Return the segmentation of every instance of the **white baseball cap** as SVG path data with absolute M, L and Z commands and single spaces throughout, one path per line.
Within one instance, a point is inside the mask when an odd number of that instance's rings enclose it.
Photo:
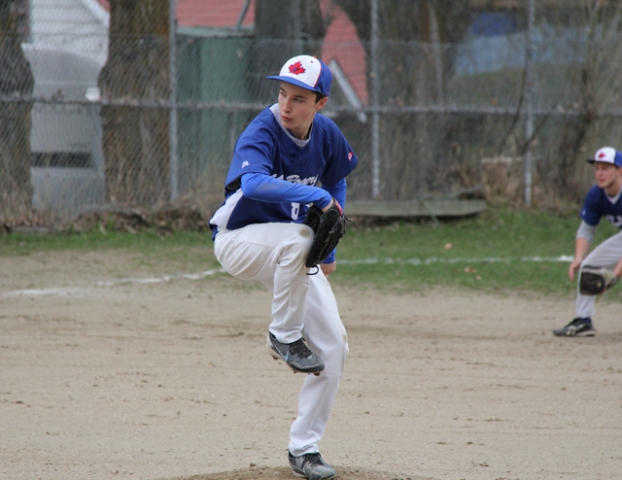
M 292 84 L 314 92 L 318 92 L 325 96 L 329 95 L 332 79 L 332 75 L 329 68 L 319 59 L 315 57 L 307 55 L 299 55 L 288 60 L 282 67 L 278 76 L 267 76 L 268 79 L 278 80 Z
M 587 162 L 593 164 L 596 162 L 610 163 L 615 165 L 618 167 L 622 167 L 622 154 L 611 147 L 603 147 L 597 150 L 593 158 L 587 160 Z

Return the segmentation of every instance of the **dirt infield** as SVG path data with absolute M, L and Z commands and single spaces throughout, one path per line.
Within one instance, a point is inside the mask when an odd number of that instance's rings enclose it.
M 196 279 L 180 276 L 162 282 L 167 266 L 141 267 L 118 256 L 59 253 L 0 259 L 0 470 L 0 478 L 8 480 L 102 480 L 119 479 L 166 480 L 293 479 L 286 462 L 288 429 L 296 413 L 296 395 L 302 378 L 268 357 L 264 347 L 270 304 L 268 291 L 217 274 Z M 445 479 L 617 479 L 622 471 L 622 317 L 619 304 L 598 303 L 595 338 L 558 339 L 550 331 L 572 319 L 574 300 L 525 296 L 488 296 L 469 292 L 437 290 L 409 295 L 391 295 L 340 286 L 338 273 L 332 277 L 351 347 L 344 379 L 322 447 L 323 457 L 337 468 L 340 480 Z

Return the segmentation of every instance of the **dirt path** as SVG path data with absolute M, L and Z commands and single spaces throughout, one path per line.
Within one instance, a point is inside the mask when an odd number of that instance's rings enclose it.
M 269 358 L 264 347 L 270 300 L 267 291 L 218 275 L 205 274 L 199 279 L 178 277 L 163 282 L 164 267 L 142 271 L 123 259 L 95 253 L 40 255 L 21 258 L 0 258 L 0 315 L 0 478 L 8 480 L 161 479 L 208 480 L 293 479 L 286 463 L 287 434 L 296 412 L 296 395 L 302 378 Z M 342 387 L 321 449 L 326 460 L 337 467 L 340 480 L 441 479 L 619 479 L 622 471 L 622 321 L 619 304 L 598 304 L 597 336 L 590 339 L 558 339 L 549 332 L 572 318 L 574 300 L 487 296 L 466 292 L 437 291 L 398 296 L 334 287 L 350 340 L 350 354 Z

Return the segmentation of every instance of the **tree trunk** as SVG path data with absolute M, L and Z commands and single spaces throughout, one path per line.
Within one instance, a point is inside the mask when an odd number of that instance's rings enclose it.
M 320 8 L 320 4 L 319 0 L 304 0 L 301 2 L 300 15 L 301 15 L 300 28 L 303 40 L 302 46 L 303 48 L 302 53 L 315 56 L 320 58 L 322 51 L 322 45 L 328 25 L 331 20 L 330 11 L 324 16 Z
M 0 101 L 0 219 L 22 220 L 31 213 L 33 191 L 30 172 L 31 160 L 30 133 L 31 129 L 31 112 L 32 102 L 30 98 L 34 88 L 34 78 L 29 65 L 23 53 L 18 32 L 18 9 L 20 2 L 16 0 L 0 0 L 0 73 L 0 96 L 11 101 Z
M 256 41 L 253 47 L 253 60 L 250 65 L 251 71 L 249 77 L 251 91 L 257 92 L 257 101 L 262 102 L 276 102 L 278 90 L 273 83 L 265 80 L 266 75 L 277 75 L 284 62 L 289 58 L 301 52 L 300 39 L 300 0 L 256 0 L 255 19 L 255 35 Z
M 170 55 L 169 40 L 169 0 L 110 0 L 110 35 L 108 60 L 100 74 L 99 85 L 103 101 L 117 102 L 117 105 L 105 105 L 102 110 L 103 141 L 107 194 L 111 202 L 151 208 L 169 201 L 169 110 L 152 105 L 168 103 L 170 95 L 169 62 Z M 152 106 L 142 106 L 141 102 L 147 103 Z
M 272 84 L 264 80 L 267 75 L 276 75 L 284 63 L 290 58 L 299 54 L 307 54 L 319 57 L 321 53 L 321 44 L 326 32 L 326 26 L 319 5 L 319 0 L 257 0 L 255 11 L 255 34 L 256 42 L 254 52 L 254 61 L 251 66 L 252 70 L 249 76 L 251 80 L 251 91 L 258 91 L 258 102 L 276 101 L 278 89 Z

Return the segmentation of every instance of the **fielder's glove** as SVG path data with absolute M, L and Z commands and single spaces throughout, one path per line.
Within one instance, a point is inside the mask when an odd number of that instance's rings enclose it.
M 343 237 L 345 233 L 347 219 L 344 214 L 342 209 L 338 202 L 334 199 L 334 204 L 325 212 L 315 205 L 311 206 L 303 223 L 313 229 L 315 233 L 312 245 L 304 265 L 309 268 L 315 267 L 328 257 Z
M 586 295 L 598 295 L 603 293 L 617 283 L 618 277 L 611 271 L 606 268 L 586 265 L 582 267 L 579 285 L 580 293 Z

